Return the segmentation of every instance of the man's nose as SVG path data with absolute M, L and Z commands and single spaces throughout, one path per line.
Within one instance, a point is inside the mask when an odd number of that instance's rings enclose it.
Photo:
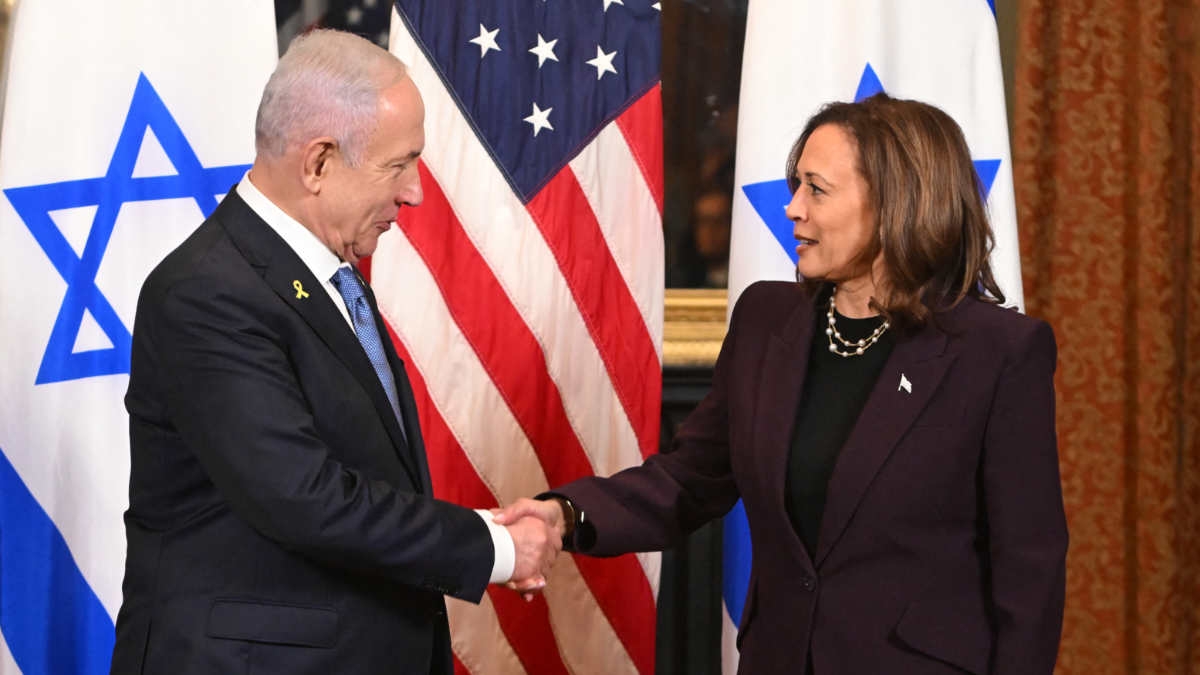
M 414 172 L 413 177 L 403 181 L 399 188 L 395 199 L 397 206 L 403 205 L 416 206 L 420 204 L 423 200 L 423 192 L 421 180 L 419 173 Z

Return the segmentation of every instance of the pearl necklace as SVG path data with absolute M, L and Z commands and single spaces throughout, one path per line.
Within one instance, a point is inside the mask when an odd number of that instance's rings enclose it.
M 886 320 L 867 337 L 854 342 L 846 340 L 839 332 L 836 326 L 835 311 L 835 304 L 836 286 L 830 296 L 827 318 L 828 325 L 825 332 L 829 341 L 829 351 L 842 357 L 848 357 L 862 355 L 866 350 L 877 342 L 885 331 L 890 327 L 890 322 Z

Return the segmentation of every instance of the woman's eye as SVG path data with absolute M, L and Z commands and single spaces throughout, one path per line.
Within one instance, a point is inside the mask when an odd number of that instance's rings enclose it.
M 816 195 L 825 193 L 824 191 L 814 183 L 810 181 L 808 184 L 810 189 L 811 194 Z

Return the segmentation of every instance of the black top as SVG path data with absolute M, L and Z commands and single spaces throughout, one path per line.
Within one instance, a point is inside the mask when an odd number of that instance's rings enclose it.
M 789 516 L 811 557 L 815 557 L 820 523 L 826 499 L 827 485 L 839 454 L 853 427 L 894 345 L 894 331 L 890 329 L 860 355 L 845 357 L 829 352 L 829 339 L 826 334 L 828 302 L 819 305 L 802 396 L 796 415 L 787 470 L 786 499 Z M 883 321 L 882 317 L 851 319 L 835 313 L 838 332 L 849 342 L 868 337 Z

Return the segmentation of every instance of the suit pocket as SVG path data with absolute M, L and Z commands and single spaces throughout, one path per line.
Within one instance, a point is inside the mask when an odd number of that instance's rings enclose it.
M 241 600 L 219 599 L 213 602 L 206 631 L 208 636 L 215 638 L 309 647 L 329 648 L 335 646 L 337 639 L 338 615 L 335 609 Z
M 982 607 L 971 603 L 949 603 L 935 598 L 926 598 L 909 604 L 896 626 L 895 634 L 904 644 L 925 655 L 977 675 L 985 675 L 988 671 L 988 666 L 993 640 L 991 627 Z

